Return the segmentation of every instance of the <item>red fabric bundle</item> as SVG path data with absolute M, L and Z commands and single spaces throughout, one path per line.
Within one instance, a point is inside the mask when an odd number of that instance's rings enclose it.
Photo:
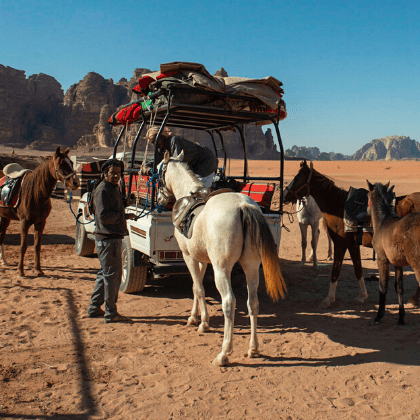
M 110 118 L 108 119 L 108 123 L 112 125 L 128 125 L 132 123 L 140 117 L 141 113 L 141 104 L 133 104 L 129 107 L 125 108 L 112 114 Z

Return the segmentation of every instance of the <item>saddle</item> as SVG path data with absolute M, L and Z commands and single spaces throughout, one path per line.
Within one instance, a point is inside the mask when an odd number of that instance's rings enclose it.
M 16 178 L 3 177 L 0 181 L 0 206 L 7 207 L 12 207 L 16 208 L 19 204 L 20 200 L 20 188 L 23 180 L 26 174 L 26 172 L 23 176 Z
M 226 188 L 213 191 L 211 188 L 202 188 L 197 191 L 189 194 L 191 196 L 182 197 L 175 202 L 172 212 L 172 220 L 174 225 L 186 238 L 190 239 L 192 235 L 194 222 L 204 208 L 204 206 L 210 198 L 221 193 L 234 192 L 233 190 Z
M 357 189 L 350 187 L 350 188 L 344 208 L 344 216 L 343 218 L 345 226 L 345 232 L 356 232 L 357 241 L 360 246 L 362 243 L 362 237 L 364 232 L 373 232 L 373 227 L 371 221 L 371 216 L 368 207 L 369 203 L 368 194 L 368 190 L 363 188 Z

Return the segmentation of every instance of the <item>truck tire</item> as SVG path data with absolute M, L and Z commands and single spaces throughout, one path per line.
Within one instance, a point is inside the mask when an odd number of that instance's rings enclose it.
M 94 254 L 95 247 L 95 243 L 92 239 L 88 238 L 86 230 L 83 224 L 76 222 L 75 245 L 75 251 L 76 255 L 81 256 L 90 256 Z
M 122 262 L 123 270 L 122 279 L 120 287 L 120 291 L 124 293 L 132 293 L 141 292 L 144 288 L 146 283 L 148 271 L 148 265 L 145 263 L 143 263 L 139 266 L 134 266 L 134 253 L 140 251 L 136 251 L 131 248 L 130 238 L 129 236 L 125 236 L 122 243 Z

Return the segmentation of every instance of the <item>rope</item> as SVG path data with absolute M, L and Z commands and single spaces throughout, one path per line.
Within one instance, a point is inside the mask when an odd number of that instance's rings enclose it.
M 145 213 L 145 211 L 148 205 L 150 188 L 155 184 L 157 185 L 159 180 L 159 172 L 158 172 L 154 174 L 153 174 L 147 182 L 146 184 L 147 186 L 146 202 L 142 211 L 136 218 L 135 220 L 137 220 L 140 218 L 144 217 L 154 211 L 157 210 L 158 213 L 161 213 L 165 208 L 166 207 L 162 205 L 158 205 L 149 211 Z M 137 212 L 137 207 L 136 210 Z
M 92 220 L 88 222 L 84 223 L 79 221 L 79 217 L 83 214 L 81 213 L 78 214 L 80 215 L 76 215 L 73 210 L 71 206 L 72 198 L 72 192 L 70 189 L 69 198 L 69 207 L 71 212 L 75 218 L 77 224 L 78 223 L 84 225 L 90 224 L 91 223 L 95 221 L 95 219 Z

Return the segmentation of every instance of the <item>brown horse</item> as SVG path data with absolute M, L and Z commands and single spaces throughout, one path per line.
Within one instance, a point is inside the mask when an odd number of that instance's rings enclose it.
M 68 155 L 70 148 L 61 153 L 59 146 L 53 156 L 43 162 L 32 172 L 27 173 L 22 182 L 20 194 L 20 199 L 15 207 L 9 206 L 0 207 L 0 257 L 2 265 L 8 265 L 5 260 L 4 255 L 4 243 L 7 229 L 11 220 L 20 220 L 21 232 L 21 236 L 20 257 L 18 265 L 18 277 L 24 277 L 24 257 L 27 247 L 28 233 L 30 226 L 34 225 L 35 267 L 38 276 L 43 275 L 40 263 L 41 241 L 44 228 L 52 207 L 50 198 L 58 180 L 62 181 L 68 189 L 73 190 L 77 189 L 80 184 L 79 180 L 73 168 L 73 164 Z
M 420 213 L 416 212 L 408 214 L 402 218 L 393 209 L 390 197 L 393 187 L 389 188 L 389 183 L 385 185 L 378 183 L 373 185 L 367 181 L 369 192 L 372 222 L 374 230 L 373 247 L 377 255 L 377 262 L 379 273 L 379 289 L 380 293 L 378 313 L 373 323 L 379 324 L 385 313 L 386 296 L 388 288 L 390 264 L 394 265 L 395 275 L 395 288 L 398 295 L 399 307 L 399 317 L 398 324 L 403 325 L 405 313 L 403 299 L 403 266 L 409 266 L 413 268 L 419 287 L 410 302 L 418 305 L 420 282 L 420 249 L 418 245 L 420 230 Z
M 344 215 L 344 208 L 348 192 L 336 186 L 334 182 L 326 176 L 315 170 L 311 161 L 309 167 L 305 159 L 301 162 L 300 169 L 298 173 L 286 188 L 284 199 L 284 203 L 296 201 L 307 195 L 312 195 L 321 211 L 324 215 L 327 222 L 328 231 L 334 244 L 334 260 L 332 269 L 330 286 L 328 295 L 322 303 L 321 306 L 325 308 L 329 307 L 331 303 L 335 301 L 335 296 L 337 284 L 346 250 L 348 249 L 353 263 L 356 276 L 359 284 L 360 292 L 359 296 L 355 301 L 362 303 L 367 297 L 367 293 L 363 276 L 363 271 L 361 263 L 360 247 L 357 242 L 356 233 L 350 232 L 345 232 Z M 420 211 L 420 193 L 414 193 L 407 196 L 398 197 L 396 207 L 398 211 L 404 214 L 414 211 Z M 369 232 L 363 232 L 362 245 L 368 247 L 372 247 L 372 234 Z

